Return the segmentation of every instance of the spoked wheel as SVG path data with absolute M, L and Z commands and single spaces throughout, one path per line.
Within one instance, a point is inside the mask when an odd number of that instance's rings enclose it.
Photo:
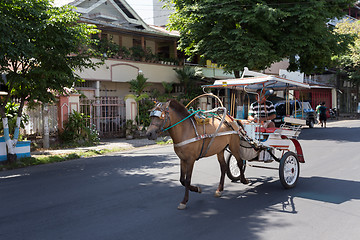
M 314 120 L 310 119 L 312 120 L 309 120 L 309 126 L 308 124 L 309 128 L 313 128 L 315 123 L 314 124 Z
M 296 184 L 299 176 L 300 170 L 300 168 L 298 158 L 296 153 L 288 151 L 290 152 L 286 152 L 280 160 L 279 173 L 280 181 L 284 188 L 289 189 L 295 187 Z
M 226 160 L 227 166 L 227 171 L 226 171 L 228 178 L 232 180 L 233 181 L 239 181 L 240 179 L 240 168 L 238 167 L 236 158 L 230 153 Z M 245 173 L 246 166 L 246 162 L 247 161 L 243 160 L 243 167 L 242 167 Z

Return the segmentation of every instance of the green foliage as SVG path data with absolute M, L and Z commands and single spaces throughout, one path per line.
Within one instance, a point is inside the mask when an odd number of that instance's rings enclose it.
M 142 47 L 140 46 L 134 46 L 129 49 L 131 53 L 132 58 L 136 61 L 141 61 L 143 57 L 144 58 L 146 54 Z
M 5 107 L 5 112 L 6 116 L 8 119 L 9 131 L 12 132 L 13 132 L 16 126 L 16 121 L 18 114 L 19 104 L 8 102 Z M 21 118 L 20 127 L 24 128 L 29 119 L 29 116 L 25 114 L 23 114 Z M 4 125 L 0 124 L 0 130 L 3 135 L 3 126 Z
M 174 70 L 177 74 L 177 77 L 180 83 L 184 88 L 184 92 L 178 96 L 179 100 L 182 99 L 190 100 L 197 96 L 197 95 L 201 94 L 201 89 L 199 85 L 199 82 L 201 78 L 197 75 L 195 69 L 191 67 L 185 66 L 184 68 L 180 69 L 175 68 Z
M 349 51 L 344 54 L 336 56 L 333 59 L 336 66 L 346 73 L 350 81 L 356 84 L 360 84 L 360 24 L 357 20 L 353 22 L 348 21 L 337 24 L 335 31 L 341 34 L 350 34 L 354 37 L 354 41 L 349 47 Z
M 134 95 L 127 95 L 126 98 L 130 97 L 134 98 L 137 103 L 138 107 L 137 118 L 137 122 L 139 126 L 140 124 L 140 106 L 139 101 L 142 101 L 140 100 L 150 97 L 145 93 L 143 93 L 144 89 L 152 84 L 148 83 L 147 82 L 148 78 L 147 78 L 142 74 L 140 72 L 136 78 L 129 81 L 130 86 L 130 90 L 134 92 L 136 94 Z
M 75 82 L 79 80 L 73 70 L 81 70 L 88 67 L 94 68 L 96 65 L 91 61 L 91 57 L 98 55 L 89 46 L 97 41 L 90 38 L 91 34 L 97 33 L 95 26 L 79 23 L 79 14 L 74 11 L 68 6 L 60 7 L 53 7 L 49 0 L 32 0 L 26 1 L 20 0 L 0 1 L 0 12 L 3 19 L 0 24 L 0 31 L 1 35 L 0 44 L 1 46 L 0 51 L 1 71 L 8 73 L 6 84 L 9 90 L 9 95 L 5 100 L 10 99 L 14 96 L 18 98 L 27 98 L 27 101 L 39 100 L 43 102 L 48 102 L 54 100 L 54 93 L 64 93 L 66 87 L 71 88 Z M 9 31 L 9 29 L 14 29 L 14 31 Z
M 98 40 L 92 44 L 92 47 L 98 51 L 98 52 L 103 54 L 104 57 L 113 57 L 119 55 L 120 50 L 120 46 L 114 42 L 112 41 L 114 40 L 105 38 L 99 39 L 98 35 L 94 35 L 92 39 Z
M 128 59 L 131 55 L 130 50 L 129 51 L 126 47 L 122 46 L 121 48 L 120 46 L 119 52 L 119 56 L 124 59 Z
M 0 24 L 0 73 L 7 73 L 7 80 L 2 82 L 8 90 L 8 94 L 0 99 L 0 116 L 5 117 L 6 108 L 7 104 L 15 98 L 20 101 L 20 106 L 18 109 L 18 116 L 22 113 L 25 102 L 30 103 L 38 101 L 45 103 L 54 101 L 56 96 L 60 94 L 67 94 L 67 92 L 80 78 L 76 75 L 74 70 L 82 70 L 85 68 L 94 68 L 103 62 L 94 63 L 91 59 L 100 55 L 91 46 L 96 43 L 96 39 L 91 39 L 91 35 L 99 33 L 95 26 L 79 22 L 79 14 L 74 11 L 70 6 L 54 7 L 51 0 L 5 0 L 0 2 L 0 13 L 2 20 Z
M 149 110 L 153 108 L 155 104 L 154 102 L 148 99 L 144 99 L 139 102 L 139 123 L 145 127 L 149 126 L 150 124 Z
M 189 56 L 198 55 L 217 63 L 227 71 L 234 71 L 241 70 L 245 67 L 252 69 L 264 69 L 274 63 L 286 58 L 290 59 L 290 70 L 300 70 L 306 73 L 311 73 L 322 70 L 330 61 L 332 56 L 345 50 L 350 39 L 345 35 L 334 32 L 332 28 L 325 25 L 329 20 L 336 17 L 340 19 L 346 13 L 341 10 L 348 8 L 349 4 L 354 4 L 354 0 L 336 0 L 332 1 L 322 0 L 295 1 L 259 0 L 246 0 L 209 0 L 203 1 L 169 0 L 167 2 L 174 4 L 176 10 L 170 18 L 170 29 L 180 31 L 179 47 Z
M 134 92 L 137 95 L 135 96 L 140 96 L 146 87 L 150 86 L 152 84 L 148 83 L 147 82 L 148 78 L 147 78 L 143 75 L 145 74 L 139 73 L 136 78 L 129 81 L 130 86 L 130 90 Z
M 169 82 L 171 83 L 167 82 L 164 82 L 163 80 L 162 85 L 164 89 L 165 91 L 166 96 L 167 94 L 169 97 L 173 89 L 173 84 L 175 83 Z
M 60 135 L 61 140 L 65 142 L 73 142 L 81 144 L 91 144 L 89 145 L 97 144 L 99 141 L 99 134 L 96 129 L 95 126 L 88 126 L 87 120 L 86 116 L 82 113 L 77 112 L 73 111 L 69 116 L 68 120 L 65 125 L 65 129 L 64 130 Z

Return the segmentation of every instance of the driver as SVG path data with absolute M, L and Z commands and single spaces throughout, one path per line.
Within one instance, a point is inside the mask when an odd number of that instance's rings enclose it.
M 257 101 L 251 104 L 249 111 L 248 118 L 248 120 L 253 121 L 259 123 L 265 128 L 275 128 L 275 124 L 271 120 L 275 118 L 276 116 L 276 112 L 274 106 L 272 102 L 267 100 L 267 94 L 265 94 L 265 90 L 262 88 L 255 91 L 257 92 L 256 99 Z

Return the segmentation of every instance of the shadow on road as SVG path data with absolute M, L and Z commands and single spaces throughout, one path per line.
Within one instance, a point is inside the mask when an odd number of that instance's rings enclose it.
M 312 129 L 304 128 L 301 133 L 299 137 L 300 140 L 325 140 L 344 142 L 360 142 L 360 127 L 354 127 L 350 128 L 344 127 L 337 127 L 319 128 L 317 127 Z
M 297 214 L 303 210 L 296 205 L 299 198 L 329 203 L 338 204 L 360 198 L 360 182 L 320 177 L 300 178 L 298 186 L 290 190 L 284 190 L 277 179 L 269 177 L 253 178 L 250 185 L 227 183 L 223 197 L 217 199 L 213 196 L 220 172 L 208 173 L 208 182 L 199 182 L 203 189 L 203 194 L 191 193 L 187 210 L 181 211 L 176 209 L 184 194 L 184 189 L 179 182 L 179 160 L 173 153 L 169 156 L 160 152 L 152 155 L 124 154 L 113 156 L 76 160 L 64 163 L 45 165 L 26 169 L 27 176 L 1 180 L 0 191 L 4 193 L 0 207 L 0 235 L 5 239 L 53 239 L 192 239 L 222 239 L 225 235 L 229 240 L 235 238 L 256 240 L 263 239 L 259 234 L 268 229 L 281 229 L 294 223 L 283 218 L 274 223 L 265 218 L 272 213 L 281 214 Z M 14 174 L 23 170 L 8 172 Z
M 271 177 L 253 178 L 250 185 L 244 185 L 240 183 L 229 183 L 240 190 L 226 190 L 227 184 L 222 198 L 217 198 L 213 196 L 217 184 L 199 183 L 203 189 L 203 194 L 191 193 L 187 211 L 180 211 L 175 208 L 183 197 L 184 189 L 179 183 L 179 164 L 176 156 L 171 159 L 160 156 L 147 156 L 145 162 L 142 157 L 128 156 L 122 158 L 116 173 L 120 174 L 119 183 L 126 180 L 126 189 L 138 189 L 137 194 L 142 194 L 145 200 L 140 204 L 136 203 L 136 195 L 133 202 L 129 203 L 127 211 L 131 211 L 138 215 L 138 223 L 145 224 L 146 220 L 156 221 L 155 228 L 153 222 L 147 226 L 142 225 L 141 231 L 129 230 L 121 233 L 131 239 L 137 239 L 143 237 L 144 232 L 153 239 L 190 239 L 196 235 L 198 239 L 216 239 L 223 237 L 225 233 L 231 238 L 239 236 L 243 239 L 261 239 L 257 233 L 269 228 L 280 228 L 286 225 L 291 225 L 291 222 L 279 222 L 275 224 L 269 222 L 264 216 L 270 213 L 295 214 L 302 210 L 297 208 L 296 202 L 299 198 L 335 204 L 339 204 L 356 199 L 360 199 L 360 192 L 353 189 L 360 189 L 360 182 L 320 177 L 299 178 L 299 185 L 295 189 L 284 190 L 278 180 Z M 216 172 L 211 174 L 219 177 L 220 172 Z M 165 228 L 160 234 L 157 230 Z M 137 214 L 141 208 L 141 215 Z

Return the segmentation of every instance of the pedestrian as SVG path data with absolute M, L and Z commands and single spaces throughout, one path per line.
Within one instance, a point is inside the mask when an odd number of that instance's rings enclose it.
M 264 128 L 275 128 L 275 124 L 271 120 L 275 118 L 276 117 L 276 113 L 275 108 L 272 102 L 268 100 L 267 99 L 268 95 L 267 97 L 265 90 L 262 88 L 257 90 L 256 101 L 251 104 L 250 107 L 248 116 L 248 120 L 253 121 L 259 123 L 261 123 Z
M 319 124 L 321 124 L 319 117 L 320 119 L 320 113 L 319 109 L 321 105 L 322 101 L 321 103 L 320 101 L 316 107 L 316 108 L 315 112 L 317 113 L 317 124 L 321 125 Z
M 325 106 L 325 102 L 322 102 L 319 108 L 318 107 L 319 113 L 319 119 L 321 123 L 321 127 L 325 127 L 326 129 L 326 119 L 327 121 L 326 110 L 327 108 Z

